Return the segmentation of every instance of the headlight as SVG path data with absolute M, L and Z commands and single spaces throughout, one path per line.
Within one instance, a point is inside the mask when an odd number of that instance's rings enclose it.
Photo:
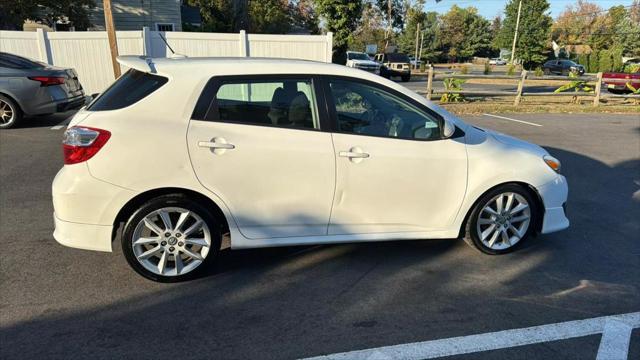
M 549 155 L 544 155 L 543 158 L 544 162 L 553 170 L 558 173 L 560 172 L 561 168 L 561 164 L 559 160 Z

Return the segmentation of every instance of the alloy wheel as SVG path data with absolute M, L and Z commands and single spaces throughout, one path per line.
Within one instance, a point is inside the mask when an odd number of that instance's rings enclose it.
M 168 276 L 174 276 L 183 275 L 192 271 L 202 264 L 207 256 L 211 247 L 211 233 L 205 221 L 195 212 L 180 207 L 166 207 L 154 211 L 145 216 L 136 226 L 132 241 L 133 253 L 140 264 L 146 269 L 157 275 Z
M 8 124 L 12 122 L 15 115 L 15 112 L 9 103 L 1 99 L 0 100 L 0 125 L 4 125 Z
M 512 192 L 505 192 L 494 197 L 485 204 L 478 216 L 476 228 L 477 234 L 483 245 L 493 250 L 504 250 L 513 246 L 521 240 L 526 234 L 529 228 L 531 220 L 531 209 L 529 203 L 522 195 Z

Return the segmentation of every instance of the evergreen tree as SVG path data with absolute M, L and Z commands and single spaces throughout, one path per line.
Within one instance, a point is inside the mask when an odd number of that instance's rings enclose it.
M 550 30 L 553 22 L 549 14 L 549 4 L 547 0 L 523 0 L 522 7 L 515 57 L 522 60 L 526 68 L 531 68 L 543 62 L 548 58 L 545 54 L 549 50 L 550 44 Z M 519 0 L 509 0 L 505 8 L 505 17 L 496 44 L 500 47 L 506 49 L 511 49 L 517 18 Z

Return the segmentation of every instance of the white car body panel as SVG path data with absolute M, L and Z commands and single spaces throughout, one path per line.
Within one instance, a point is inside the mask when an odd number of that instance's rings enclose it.
M 218 206 L 228 222 L 232 248 L 241 248 L 399 239 L 457 238 L 466 215 L 480 196 L 494 186 L 508 182 L 519 182 L 533 186 L 544 201 L 545 213 L 542 233 L 560 230 L 569 226 L 562 207 L 567 197 L 567 181 L 548 167 L 541 158 L 547 152 L 535 145 L 470 126 L 424 98 L 402 86 L 373 74 L 337 65 L 298 60 L 221 58 L 217 59 L 153 59 L 150 66 L 143 57 L 119 57 L 122 65 L 169 78 L 168 82 L 151 95 L 126 108 L 106 111 L 80 110 L 69 124 L 106 129 L 112 134 L 106 145 L 92 158 L 85 163 L 64 166 L 54 180 L 53 193 L 56 228 L 54 237 L 64 245 L 93 250 L 110 251 L 115 218 L 125 204 L 139 194 L 162 188 L 186 189 L 204 195 Z M 391 88 L 425 105 L 455 124 L 466 136 L 452 139 L 422 142 L 407 140 L 190 120 L 195 104 L 207 81 L 215 75 L 310 74 L 356 77 Z M 197 141 L 207 141 L 216 137 L 222 137 L 238 147 L 219 156 L 197 145 Z M 371 157 L 356 164 L 336 154 L 356 145 L 371 153 Z M 398 184 L 394 188 L 384 187 L 385 182 Z

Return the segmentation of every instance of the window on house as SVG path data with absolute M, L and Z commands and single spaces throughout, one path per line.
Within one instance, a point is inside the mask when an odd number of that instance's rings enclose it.
M 172 23 L 156 23 L 156 27 L 157 31 L 174 31 L 174 24 Z

